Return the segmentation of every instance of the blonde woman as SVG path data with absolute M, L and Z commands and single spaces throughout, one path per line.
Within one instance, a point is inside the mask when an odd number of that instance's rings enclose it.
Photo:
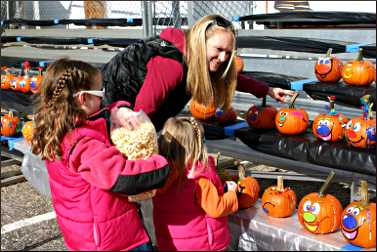
M 226 109 L 230 107 L 235 90 L 250 93 L 258 97 L 268 95 L 281 102 L 285 102 L 285 95 L 293 96 L 293 91 L 276 88 L 270 88 L 265 82 L 259 81 L 241 74 L 237 75 L 235 63 L 235 51 L 236 37 L 234 28 L 231 22 L 219 15 L 208 15 L 198 20 L 186 33 L 182 30 L 177 28 L 168 28 L 162 31 L 159 37 L 130 45 L 111 59 L 102 69 L 105 92 L 105 104 L 120 100 L 128 100 L 137 112 L 141 109 L 148 114 L 158 131 L 169 117 L 177 115 L 191 98 L 202 104 L 209 104 L 213 99 L 217 107 Z
M 222 251 L 228 248 L 231 237 L 228 227 L 228 221 L 227 216 L 237 211 L 238 207 L 237 193 L 237 184 L 232 181 L 226 181 L 228 191 L 224 192 L 224 185 L 216 171 L 216 163 L 214 157 L 207 154 L 207 150 L 204 141 L 204 131 L 202 125 L 192 117 L 172 117 L 167 120 L 159 138 L 159 146 L 160 154 L 166 157 L 172 170 L 172 174 L 162 190 L 153 198 L 153 219 L 158 251 Z

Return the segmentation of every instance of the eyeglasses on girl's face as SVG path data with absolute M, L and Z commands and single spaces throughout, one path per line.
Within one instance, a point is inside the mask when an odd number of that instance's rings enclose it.
M 226 19 L 222 17 L 218 16 L 216 16 L 214 20 L 211 21 L 208 25 L 206 29 L 206 31 L 211 27 L 214 25 L 220 26 L 226 28 L 231 28 L 232 31 L 234 31 L 234 28 L 232 23 Z
M 89 94 L 102 98 L 104 97 L 105 90 L 104 89 L 100 90 L 82 90 L 77 92 L 72 96 L 75 97 L 81 94 L 81 93 L 85 93 Z

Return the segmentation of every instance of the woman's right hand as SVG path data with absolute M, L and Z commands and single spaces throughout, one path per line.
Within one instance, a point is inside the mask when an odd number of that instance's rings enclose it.
M 121 127 L 123 127 L 129 130 L 133 130 L 139 126 L 139 120 L 138 120 L 136 112 L 135 112 L 129 108 L 125 107 L 121 107 L 116 109 L 111 113 L 110 117 L 111 125 L 111 129 L 115 129 Z
M 237 192 L 238 190 L 238 186 L 236 182 L 232 181 L 225 181 L 225 182 L 227 185 L 227 191 L 232 191 Z

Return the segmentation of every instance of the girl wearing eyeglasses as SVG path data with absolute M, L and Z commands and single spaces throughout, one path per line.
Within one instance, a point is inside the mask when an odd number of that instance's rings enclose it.
M 127 102 L 118 102 L 100 110 L 102 96 L 102 78 L 100 70 L 82 61 L 61 59 L 54 62 L 48 67 L 44 77 L 40 94 L 37 98 L 34 117 L 34 131 L 32 143 L 32 151 L 46 161 L 54 210 L 67 247 L 71 250 L 85 250 L 89 251 L 108 250 L 118 251 L 123 250 L 152 250 L 149 237 L 138 214 L 137 205 L 128 201 L 127 195 L 132 195 L 152 189 L 161 187 L 165 182 L 169 169 L 166 159 L 159 155 L 154 155 L 144 160 L 129 160 L 122 155 L 110 141 L 108 117 L 121 106 L 129 106 Z
M 250 93 L 258 97 L 268 95 L 281 102 L 285 102 L 285 95 L 293 95 L 293 91 L 276 88 L 270 88 L 266 83 L 241 74 L 237 74 L 235 61 L 236 37 L 232 23 L 218 15 L 208 15 L 198 20 L 186 33 L 182 30 L 177 28 L 168 28 L 162 31 L 157 39 L 148 40 L 144 43 L 132 44 L 116 55 L 106 64 L 102 68 L 106 104 L 123 99 L 129 101 L 136 111 L 141 109 L 149 115 L 157 130 L 161 129 L 164 123 L 169 117 L 177 115 L 185 106 L 191 98 L 199 103 L 207 105 L 214 99 L 216 107 L 227 110 L 231 105 L 235 90 Z

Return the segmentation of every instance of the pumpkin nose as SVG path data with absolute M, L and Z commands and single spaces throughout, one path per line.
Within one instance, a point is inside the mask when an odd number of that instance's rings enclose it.
M 356 137 L 356 133 L 352 130 L 349 130 L 348 133 L 348 137 L 351 138 L 355 138 Z
M 353 229 L 357 227 L 357 220 L 353 217 L 355 216 L 350 215 L 346 215 L 346 216 L 343 220 L 343 225 L 348 229 Z
M 329 135 L 330 135 L 331 131 L 332 130 L 328 129 L 330 128 L 324 125 L 320 125 L 317 129 L 318 134 L 321 136 L 325 137 Z
M 315 221 L 316 217 L 316 215 L 315 215 L 310 212 L 305 212 L 303 215 L 303 217 L 305 221 L 310 223 Z
M 330 70 L 330 66 L 328 65 L 320 64 L 322 65 L 318 65 L 317 68 L 318 73 L 323 74 L 329 73 L 327 72 Z
M 285 121 L 285 116 L 280 116 L 279 119 L 281 121 Z

